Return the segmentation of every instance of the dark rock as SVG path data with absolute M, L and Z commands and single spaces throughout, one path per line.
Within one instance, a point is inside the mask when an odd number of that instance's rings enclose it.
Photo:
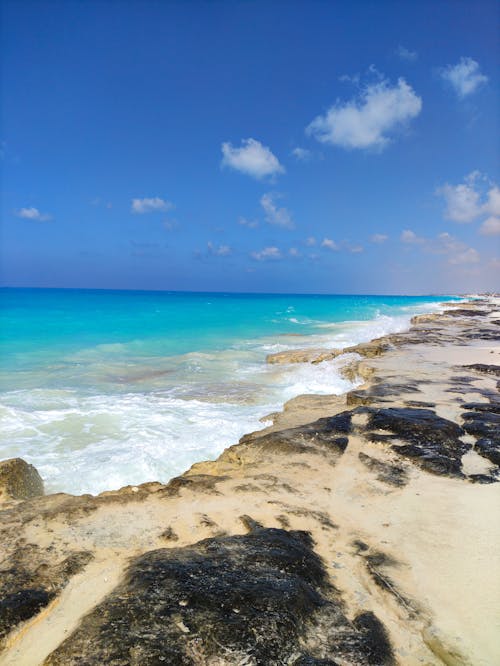
M 393 596 L 398 603 L 403 607 L 411 617 L 417 614 L 412 602 L 402 593 L 386 571 L 387 568 L 399 566 L 399 563 L 391 557 L 379 551 L 371 552 L 364 554 L 363 551 L 358 550 L 358 555 L 362 555 L 365 561 L 368 572 L 375 583 L 386 592 Z
M 480 437 L 484 437 L 500 443 L 500 414 L 489 412 L 466 412 L 461 415 L 464 420 L 463 429 L 468 433 Z
M 494 476 L 483 474 L 473 474 L 468 477 L 469 481 L 470 481 L 474 483 L 485 484 L 489 484 L 494 483 L 498 481 Z
M 333 529 L 338 529 L 338 525 L 334 524 L 327 514 L 321 511 L 308 509 L 301 507 L 294 506 L 278 500 L 269 500 L 268 504 L 275 504 L 281 507 L 286 511 L 287 515 L 290 515 L 302 517 L 307 517 L 316 521 L 324 528 Z
M 423 401 L 411 400 L 409 400 L 404 403 L 407 407 L 429 408 L 435 408 L 435 403 Z
M 325 432 L 345 433 L 347 434 L 351 432 L 352 426 L 351 421 L 353 412 L 349 411 L 344 411 L 335 416 L 324 419 L 321 419 L 315 423 L 322 423 Z
M 369 392 L 371 396 L 376 398 L 389 396 L 396 397 L 402 394 L 409 393 L 420 392 L 417 382 L 410 382 L 403 384 L 384 382 L 372 387 Z
M 293 666 L 339 666 L 338 662 L 333 661 L 330 659 L 318 659 L 311 657 L 305 656 L 307 657 L 301 657 L 293 663 Z
M 355 619 L 353 623 L 356 628 L 363 631 L 365 634 L 366 653 L 369 664 L 376 665 L 389 664 L 393 663 L 393 654 L 387 634 L 383 625 L 372 612 L 366 612 L 358 615 Z
M 346 397 L 346 403 L 348 406 L 363 405 L 369 405 L 374 402 L 390 402 L 390 400 L 402 394 L 421 392 L 417 382 L 409 382 L 404 384 L 400 384 L 387 382 L 374 383 L 369 389 L 354 390 L 349 392 Z
M 362 541 L 362 540 L 357 539 L 352 542 L 352 544 L 356 550 L 357 555 L 358 554 L 362 552 L 365 552 L 369 550 L 369 545 Z
M 371 403 L 375 401 L 375 399 L 368 390 L 354 390 L 347 393 L 346 398 L 346 402 L 347 406 L 369 405 Z
M 44 589 L 28 588 L 7 595 L 0 599 L 0 641 L 8 634 L 10 630 L 21 622 L 29 619 L 38 613 L 43 607 L 47 606 L 56 593 Z
M 192 474 L 194 475 L 175 477 L 165 487 L 158 492 L 159 495 L 164 495 L 170 497 L 175 497 L 179 496 L 180 492 L 183 488 L 191 489 L 217 495 L 220 494 L 216 487 L 216 484 L 226 479 L 226 477 L 201 474 Z
M 337 664 L 332 659 L 359 666 L 392 663 L 392 651 L 383 627 L 372 613 L 363 613 L 351 624 L 344 614 L 342 602 L 336 590 L 329 584 L 323 564 L 312 548 L 312 540 L 308 533 L 264 528 L 246 517 L 253 531 L 246 535 L 207 539 L 185 548 L 162 549 L 150 552 L 133 561 L 123 582 L 95 609 L 84 618 L 77 629 L 46 660 L 46 665 L 87 666 L 110 664 L 114 666 L 189 665 L 208 663 L 217 656 L 229 663 L 252 663 L 263 666 L 281 666 L 285 664 Z M 316 627 L 320 625 L 325 634 L 324 645 L 318 646 Z
M 26 499 L 43 495 L 44 491 L 43 481 L 35 467 L 27 463 L 22 458 L 13 458 L 0 462 L 0 501 L 12 499 Z
M 178 536 L 173 529 L 169 526 L 160 536 L 167 541 L 178 541 L 179 537 Z
M 48 564 L 50 560 L 50 553 L 43 550 L 35 544 L 26 544 L 21 546 L 0 564 L 0 642 L 19 622 L 29 619 L 35 615 L 44 607 L 64 588 L 68 581 L 86 565 L 93 558 L 92 554 L 86 551 L 79 551 L 68 554 L 66 558 L 59 562 Z
M 459 308 L 451 310 L 446 310 L 443 314 L 449 317 L 476 317 L 480 316 L 481 317 L 489 315 L 492 312 L 488 310 L 464 309 L 466 308 L 457 309 Z
M 481 438 L 476 441 L 475 445 L 475 449 L 478 454 L 486 458 L 496 465 L 500 467 L 500 440 L 495 440 L 487 438 Z
M 377 479 L 381 481 L 397 487 L 405 486 L 408 481 L 407 471 L 403 467 L 384 462 L 370 456 L 362 452 L 359 452 L 358 456 L 361 462 L 369 469 L 373 471 L 377 474 Z
M 500 366 L 494 365 L 484 364 L 479 363 L 473 364 L 463 366 L 463 367 L 471 369 L 481 373 L 500 377 Z
M 469 375 L 462 375 L 460 376 L 453 376 L 451 377 L 451 381 L 455 383 L 465 384 L 469 384 L 476 380 L 477 378 L 473 376 Z
M 240 444 L 226 450 L 237 453 L 243 452 L 241 446 L 247 444 L 254 448 L 260 448 L 266 452 L 285 454 L 320 452 L 324 454 L 333 453 L 338 455 L 343 453 L 348 443 L 348 437 L 338 435 L 348 434 L 352 428 L 351 422 L 353 411 L 346 411 L 331 417 L 322 418 L 312 423 L 297 427 L 274 432 L 262 435 L 255 433 L 245 436 L 240 440 Z
M 461 458 L 472 446 L 463 442 L 459 439 L 464 433 L 461 427 L 451 421 L 438 416 L 432 410 L 407 408 L 383 408 L 372 410 L 367 428 L 372 431 L 368 437 L 373 441 L 387 442 L 397 440 L 405 442 L 403 445 L 395 444 L 391 447 L 397 454 L 413 459 L 425 470 L 436 474 L 462 477 L 461 464 Z M 387 431 L 393 434 L 378 433 L 377 430 Z
M 462 334 L 462 338 L 469 340 L 474 340 L 478 339 L 480 340 L 495 341 L 495 342 L 500 340 L 500 336 L 497 330 L 491 329 L 485 329 L 481 328 L 476 330 L 464 331 Z
M 473 410 L 475 411 L 492 413 L 500 415 L 500 402 L 492 402 L 484 403 L 466 403 L 461 406 L 467 410 Z

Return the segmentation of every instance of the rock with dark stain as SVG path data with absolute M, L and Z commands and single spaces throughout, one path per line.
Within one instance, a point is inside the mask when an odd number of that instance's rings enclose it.
M 393 659 L 392 652 L 385 628 L 375 615 L 371 612 L 365 612 L 357 616 L 353 623 L 355 627 L 365 633 L 365 637 L 367 652 L 367 659 L 368 663 L 374 665 L 387 664 L 391 663 Z
M 159 495 L 171 497 L 177 497 L 183 488 L 185 488 L 210 494 L 220 494 L 216 487 L 219 482 L 223 481 L 227 477 L 219 476 L 215 476 L 203 474 L 191 474 L 193 475 L 175 477 L 163 488 L 158 491 Z
M 461 466 L 461 458 L 472 446 L 459 440 L 465 434 L 461 427 L 452 421 L 437 416 L 435 412 L 429 409 L 397 408 L 372 409 L 367 428 L 372 431 L 369 436 L 372 441 L 390 442 L 396 440 L 403 443 L 393 444 L 392 449 L 400 455 L 412 459 L 424 469 L 432 473 L 443 475 L 463 477 Z
M 468 433 L 480 437 L 484 437 L 500 443 L 500 414 L 492 412 L 480 412 L 470 411 L 462 414 L 462 418 L 464 419 L 463 429 Z
M 17 500 L 30 498 L 43 495 L 44 491 L 43 481 L 35 467 L 27 463 L 22 458 L 13 458 L 0 462 L 0 501 L 13 499 Z
M 500 415 L 500 401 L 493 402 L 476 402 L 466 403 L 461 406 L 467 410 L 475 411 L 492 413 Z
M 362 613 L 352 623 L 346 618 L 338 592 L 329 584 L 323 564 L 312 548 L 312 540 L 308 533 L 264 528 L 247 518 L 252 531 L 246 535 L 206 539 L 188 547 L 152 551 L 133 561 L 123 582 L 94 610 L 83 619 L 77 629 L 46 660 L 45 665 L 88 666 L 107 664 L 115 666 L 143 666 L 160 664 L 193 666 L 219 658 L 228 663 L 251 663 L 263 666 L 336 664 L 338 660 L 345 665 L 392 664 L 392 650 L 383 626 L 372 613 Z M 323 639 L 318 641 L 318 625 Z
M 408 480 L 408 476 L 406 471 L 403 467 L 379 460 L 362 452 L 359 452 L 358 456 L 361 462 L 369 469 L 375 473 L 378 480 L 397 487 L 401 487 L 407 484 Z
M 481 474 L 473 474 L 468 476 L 468 480 L 473 483 L 484 484 L 489 484 L 497 482 L 497 478 L 491 475 Z
M 491 312 L 491 310 L 467 309 L 463 308 L 457 309 L 451 310 L 446 310 L 443 314 L 449 317 L 483 317 L 489 315 Z
M 37 614 L 41 609 L 48 605 L 51 600 L 55 595 L 54 591 L 49 591 L 45 589 L 33 588 L 26 588 L 3 596 L 0 600 L 0 643 L 13 627 Z
M 58 562 L 49 564 L 51 554 L 35 544 L 25 544 L 14 551 L 8 559 L 4 560 L 0 566 L 0 644 L 9 632 L 21 622 L 29 619 L 35 615 L 53 599 L 65 586 L 72 577 L 77 573 L 92 559 L 92 555 L 86 551 L 79 551 L 67 554 L 66 558 Z
M 264 453 L 283 454 L 319 453 L 323 455 L 332 455 L 336 458 L 343 453 L 348 444 L 348 438 L 344 435 L 350 433 L 352 426 L 351 421 L 352 415 L 357 412 L 348 410 L 331 417 L 322 418 L 312 423 L 297 427 L 282 430 L 261 435 L 257 432 L 243 437 L 238 445 L 231 447 L 220 457 L 223 461 L 227 456 L 231 457 L 235 454 L 242 458 L 246 456 L 246 446 L 255 451 L 260 450 Z
M 475 448 L 476 452 L 480 455 L 490 460 L 494 464 L 500 467 L 500 440 L 498 439 L 495 440 L 487 438 L 481 438 L 476 441 Z
M 481 373 L 495 376 L 500 377 L 500 366 L 487 364 L 478 363 L 476 364 L 472 364 L 463 366 L 463 367 L 471 369 Z
M 478 339 L 481 340 L 494 341 L 496 342 L 500 340 L 500 336 L 498 330 L 492 329 L 479 328 L 475 330 L 465 331 L 462 334 L 462 338 L 469 340 L 474 340 Z
M 339 663 L 334 661 L 330 659 L 318 659 L 311 657 L 301 657 L 293 663 L 293 666 L 339 666 Z

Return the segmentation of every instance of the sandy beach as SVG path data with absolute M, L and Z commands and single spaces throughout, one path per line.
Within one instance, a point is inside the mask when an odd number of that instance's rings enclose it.
M 449 307 L 443 314 L 415 316 L 411 330 L 341 351 L 354 355 L 345 376 L 362 378 L 365 384 L 342 396 L 300 396 L 289 401 L 266 429 L 246 435 L 213 462 L 200 462 L 166 485 L 152 482 L 94 496 L 42 495 L 33 469 L 0 465 L 0 527 L 2 550 L 0 569 L 0 666 L 143 664 L 336 664 L 343 666 L 371 664 L 492 666 L 500 662 L 500 428 L 498 383 L 500 379 L 500 298 L 489 297 Z M 269 356 L 268 363 L 319 363 L 339 355 L 341 350 L 309 350 Z

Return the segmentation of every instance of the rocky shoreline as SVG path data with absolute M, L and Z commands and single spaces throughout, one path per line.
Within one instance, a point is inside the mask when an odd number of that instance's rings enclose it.
M 461 664 L 475 666 L 499 664 L 500 570 L 500 301 L 493 297 L 451 307 L 442 314 L 415 317 L 411 330 L 343 350 L 301 350 L 272 355 L 267 362 L 322 362 L 343 353 L 357 354 L 343 372 L 366 383 L 344 396 L 300 396 L 288 402 L 267 428 L 244 437 L 213 462 L 198 463 L 168 484 L 150 483 L 93 496 L 44 495 L 35 469 L 21 461 L 0 462 L 0 666 L 168 664 L 309 665 Z

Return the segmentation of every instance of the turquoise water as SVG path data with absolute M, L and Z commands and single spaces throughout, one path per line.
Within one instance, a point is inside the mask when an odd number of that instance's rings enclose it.
M 348 359 L 343 357 L 322 365 L 267 366 L 264 357 L 272 352 L 309 346 L 341 347 L 407 328 L 412 315 L 439 309 L 444 297 L 337 296 L 56 290 L 2 289 L 0 293 L 1 313 L 0 352 L 0 458 L 21 456 L 37 466 L 49 491 L 94 492 L 155 479 L 165 481 L 200 459 L 213 458 L 246 432 L 262 427 L 261 416 L 280 408 L 284 401 L 301 393 L 341 393 L 353 387 L 338 371 Z

